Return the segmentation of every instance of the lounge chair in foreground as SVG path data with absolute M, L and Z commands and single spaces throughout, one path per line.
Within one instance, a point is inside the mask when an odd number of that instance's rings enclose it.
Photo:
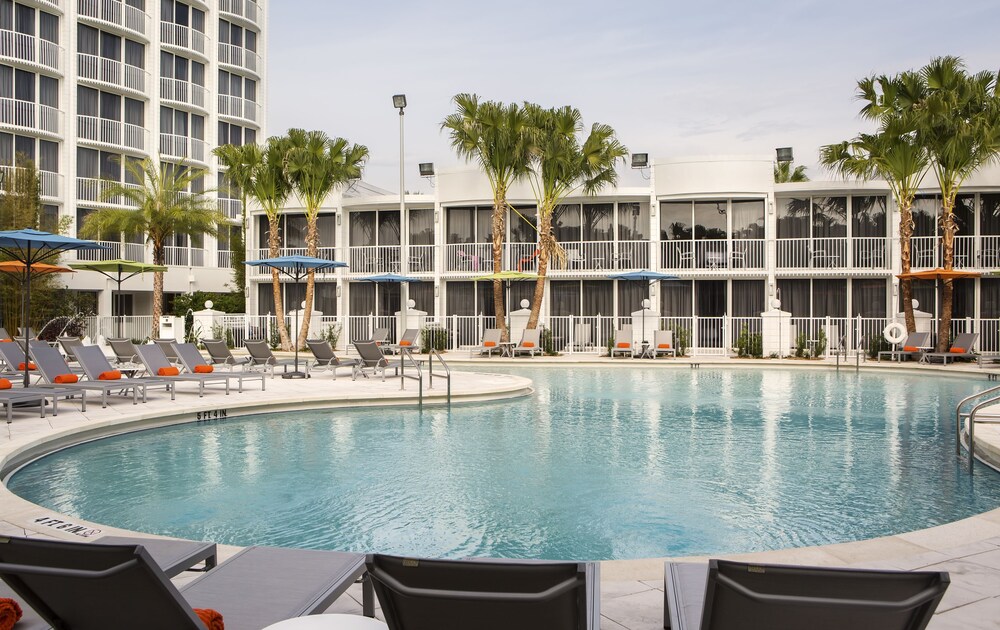
M 926 352 L 921 355 L 920 359 L 921 363 L 930 363 L 937 359 L 941 359 L 946 366 L 949 360 L 964 359 L 978 359 L 978 354 L 973 351 L 974 346 L 978 340 L 979 333 L 962 333 L 955 337 L 948 352 L 939 353 L 935 352 Z
M 877 356 L 877 360 L 881 361 L 884 355 L 890 360 L 901 361 L 911 358 L 915 358 L 919 359 L 926 349 L 930 347 L 930 333 L 922 332 L 914 332 L 908 334 L 899 349 L 888 351 L 880 351 Z
M 212 609 L 222 614 L 227 630 L 258 630 L 282 620 L 322 612 L 365 572 L 364 555 L 339 552 L 259 547 L 247 548 L 178 590 L 157 563 L 155 557 L 140 544 L 112 545 L 7 537 L 0 537 L 0 574 L 18 598 L 53 627 L 77 630 L 105 630 L 111 628 L 142 628 L 146 630 L 206 630 L 193 608 Z M 363 606 L 369 617 L 374 611 L 368 590 Z
M 533 329 L 524 329 L 521 340 L 517 345 L 512 348 L 512 355 L 516 357 L 522 354 L 527 354 L 531 359 L 536 354 L 542 355 L 540 339 L 541 330 L 537 328 Z
M 708 563 L 667 563 L 665 569 L 665 609 L 664 627 L 673 630 L 744 628 L 748 630 L 841 630 L 845 629 L 920 630 L 926 627 L 949 584 L 949 575 L 943 572 L 917 572 L 749 564 L 711 559 Z
M 171 401 L 175 399 L 175 385 L 165 378 L 155 377 L 130 377 L 126 379 L 121 379 L 121 371 L 112 366 L 100 347 L 91 345 L 74 348 L 73 351 L 78 361 L 88 378 L 93 381 L 117 381 L 121 380 L 125 383 L 142 383 L 147 391 L 152 388 L 163 388 L 171 394 Z
M 677 356 L 673 340 L 673 332 L 666 330 L 655 330 L 654 335 L 652 351 L 654 358 L 663 355 Z
M 397 353 L 402 351 L 402 348 L 417 348 L 420 346 L 418 339 L 420 333 L 419 329 L 405 329 L 402 335 L 396 344 L 390 344 L 388 347 L 388 352 Z
M 308 347 L 314 356 L 315 360 L 310 369 L 316 369 L 329 370 L 333 375 L 334 381 L 336 378 L 336 370 L 339 368 L 346 368 L 351 370 L 352 380 L 356 379 L 358 369 L 361 367 L 361 361 L 357 359 L 343 359 L 337 356 L 330 342 L 325 340 L 316 339 L 306 341 Z
M 446 628 L 475 628 L 479 630 L 595 630 L 600 627 L 599 570 L 597 563 L 477 560 L 437 560 L 415 559 L 376 554 L 368 556 L 367 568 L 387 624 L 391 630 Z
M 217 365 L 221 364 L 229 367 L 230 369 L 237 366 L 244 366 L 250 363 L 250 357 L 235 357 L 225 341 L 220 340 L 202 339 L 201 341 L 209 355 L 212 364 Z
M 57 404 L 58 397 L 54 396 L 49 392 L 27 392 L 23 389 L 16 389 L 12 388 L 11 383 L 8 379 L 0 379 L 0 383 L 3 387 L 0 391 L 0 405 L 4 409 L 7 424 L 12 424 L 13 412 L 16 405 L 38 407 L 40 417 L 45 418 L 45 407 L 48 399 L 52 398 L 54 405 Z
M 629 357 L 634 357 L 632 326 L 623 326 L 621 329 L 617 330 L 614 337 L 610 355 L 613 358 L 618 355 L 625 355 Z
M 259 373 L 224 371 L 226 372 L 215 372 L 214 367 L 207 362 L 193 343 L 178 343 L 172 345 L 176 355 L 189 374 L 200 375 L 214 375 L 218 377 L 224 377 L 231 380 L 236 379 L 238 386 L 238 391 L 242 394 L 244 381 L 260 380 L 262 392 L 266 389 L 265 375 Z
M 140 396 L 142 401 L 146 403 L 146 383 L 121 379 L 118 372 L 118 378 L 113 378 L 111 373 L 103 379 L 100 374 L 95 380 L 80 380 L 78 375 L 72 372 L 59 351 L 42 341 L 30 341 L 29 351 L 45 386 L 76 390 L 84 390 L 100 392 L 102 408 L 107 406 L 108 395 L 113 394 L 131 397 L 133 404 L 138 404 Z
M 199 384 L 199 397 L 204 397 L 205 384 L 222 383 L 225 387 L 225 393 L 229 396 L 230 388 L 229 378 L 224 373 L 212 374 L 202 374 L 180 373 L 180 369 L 170 364 L 162 350 L 158 345 L 143 345 L 135 347 L 138 355 L 149 374 L 166 379 L 174 383 L 179 382 L 194 382 Z
M 266 341 L 260 340 L 247 340 L 245 343 L 245 349 L 249 352 L 250 360 L 246 367 L 250 369 L 259 368 L 270 373 L 271 377 L 274 378 L 274 368 L 280 365 L 285 373 L 291 365 L 294 369 L 295 363 L 294 359 L 278 359 L 271 350 Z M 309 372 L 308 361 L 303 361 L 307 376 Z
M 481 344 L 470 349 L 470 356 L 480 356 L 485 353 L 488 357 L 492 357 L 492 353 L 495 351 L 502 354 L 501 337 L 500 329 L 485 329 Z
M 371 369 L 375 375 L 381 373 L 382 381 L 385 381 L 386 370 L 393 369 L 398 377 L 402 366 L 402 360 L 396 359 L 391 360 L 384 356 L 381 350 L 374 341 L 368 341 L 366 342 L 356 342 L 353 344 L 360 357 L 361 365 L 359 372 L 367 378 L 368 375 L 366 370 Z
M 11 376 L 23 375 L 26 361 L 30 376 L 36 380 L 40 380 L 40 376 L 37 371 L 37 367 L 34 363 L 25 359 L 23 340 L 17 341 L 0 342 L 0 360 L 4 365 L 3 373 Z

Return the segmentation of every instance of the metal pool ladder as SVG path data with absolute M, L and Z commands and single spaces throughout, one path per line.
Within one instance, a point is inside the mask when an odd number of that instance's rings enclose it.
M 420 361 L 415 360 L 409 351 L 404 351 L 401 353 L 400 378 L 400 390 L 404 389 L 405 379 L 409 378 L 418 382 L 418 405 L 422 408 L 423 400 L 423 372 Z M 437 378 L 444 378 L 447 382 L 447 403 L 451 405 L 451 373 L 450 368 L 437 350 L 431 349 L 429 352 L 428 366 L 429 376 L 429 389 L 433 389 L 433 383 L 435 375 L 434 370 L 434 360 L 436 356 L 445 372 L 444 374 L 438 373 Z M 417 372 L 416 376 L 405 374 L 405 366 L 408 361 Z
M 975 426 L 977 422 L 984 424 L 1000 424 L 1000 418 L 994 419 L 977 419 L 977 414 L 983 409 L 1000 404 L 1000 386 L 996 386 L 962 399 L 956 406 L 955 414 L 956 426 L 956 454 L 961 454 L 961 432 L 963 421 L 968 420 L 969 430 L 968 457 L 968 467 L 971 474 L 975 457 Z M 967 404 L 988 396 L 989 397 L 975 404 L 967 411 L 962 411 Z

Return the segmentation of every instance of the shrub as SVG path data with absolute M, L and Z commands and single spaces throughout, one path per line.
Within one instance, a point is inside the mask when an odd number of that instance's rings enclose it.
M 808 358 L 809 354 L 807 348 L 808 336 L 805 332 L 797 334 L 796 340 L 795 357 L 800 358 Z
M 675 341 L 677 353 L 677 356 L 685 356 L 691 341 L 691 333 L 689 328 L 681 326 L 676 329 L 675 336 Z
M 329 342 L 332 347 L 336 350 L 342 330 L 340 323 L 334 323 L 325 327 L 322 331 L 320 337 Z
M 748 327 L 745 324 L 741 329 L 740 333 L 737 339 L 737 352 L 739 357 L 750 357 L 761 358 L 763 354 L 762 334 L 750 334 Z
M 544 326 L 540 327 L 540 343 L 544 354 L 548 356 L 555 356 L 557 353 L 555 348 L 552 330 Z
M 278 350 L 281 346 L 281 342 L 280 335 L 277 324 L 270 327 L 270 332 L 268 338 L 268 344 L 271 350 Z
M 448 340 L 448 333 L 446 329 L 440 326 L 427 326 L 421 329 L 421 352 L 425 353 L 429 353 L 431 347 L 439 352 L 447 350 Z
M 825 330 L 821 329 L 819 332 L 816 345 L 814 351 L 814 357 L 820 357 L 824 355 L 826 351 L 828 342 L 827 335 Z
M 892 350 L 892 344 L 884 339 L 882 334 L 876 334 L 873 336 L 868 338 L 867 354 L 869 358 L 874 359 L 878 358 L 878 353 L 884 351 Z

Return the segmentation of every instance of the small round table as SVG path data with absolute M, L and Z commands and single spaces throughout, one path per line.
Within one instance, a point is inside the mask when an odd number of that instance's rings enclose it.
M 300 617 L 282 621 L 268 626 L 263 630 L 388 630 L 388 626 L 379 620 L 354 614 L 320 614 Z

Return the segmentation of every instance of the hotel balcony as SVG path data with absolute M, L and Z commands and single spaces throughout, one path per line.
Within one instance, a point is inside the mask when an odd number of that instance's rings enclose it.
M 219 0 L 219 11 L 226 18 L 237 17 L 255 26 L 260 26 L 259 20 L 261 13 L 258 3 L 253 0 Z
M 105 192 L 113 184 L 119 183 L 103 179 L 76 177 L 76 184 L 77 188 L 76 197 L 77 201 L 92 206 L 107 206 L 123 208 L 133 208 L 137 206 L 124 196 L 106 197 Z M 131 188 L 138 189 L 138 185 L 126 185 Z
M 255 123 L 259 121 L 259 112 L 260 108 L 259 104 L 241 97 L 220 94 L 218 97 L 219 110 L 218 112 L 220 116 L 225 116 Z
M 249 71 L 259 76 L 259 69 L 261 66 L 260 56 L 255 52 L 236 45 L 224 43 L 218 43 L 218 59 L 220 64 L 232 66 L 242 71 Z
M 830 237 L 828 238 L 793 238 L 776 240 L 777 270 L 791 273 L 830 274 L 841 274 L 848 269 L 855 275 L 867 272 L 874 275 L 882 275 L 889 270 L 889 239 L 882 237 Z
M 206 164 L 206 143 L 202 140 L 179 135 L 160 133 L 160 152 L 161 156 L 172 158 L 190 160 Z
M 550 262 L 549 272 L 553 277 L 561 275 L 601 275 L 614 272 L 650 268 L 651 245 L 649 241 L 566 241 L 560 243 L 566 253 L 566 267 L 562 268 Z M 493 273 L 492 243 L 463 243 L 445 245 L 445 272 Z M 506 270 L 533 272 L 537 270 L 537 257 L 538 245 L 534 243 L 505 243 L 501 267 Z
M 78 14 L 85 22 L 93 22 L 102 27 L 111 27 L 111 30 L 133 37 L 137 35 L 144 41 L 148 41 L 148 29 L 149 17 L 144 11 L 117 0 L 78 0 Z
M 435 245 L 408 245 L 408 260 L 405 270 L 401 264 L 402 256 L 402 245 L 388 245 L 386 246 L 352 246 L 348 248 L 348 273 L 359 275 L 367 275 L 387 273 L 402 273 L 409 274 L 430 273 L 434 271 L 434 265 Z
M 0 98 L 0 125 L 33 132 L 42 132 L 56 136 L 62 136 L 62 127 L 63 113 L 57 109 L 27 101 L 23 101 L 10 98 Z
M 218 198 L 218 204 L 219 210 L 225 215 L 227 219 L 238 221 L 242 220 L 242 205 L 240 200 L 236 199 Z
M 195 267 L 205 267 L 205 250 L 201 248 L 189 247 L 166 246 L 164 249 L 164 264 L 170 266 Z
M 40 189 L 40 195 L 44 200 L 49 198 L 61 201 L 63 176 L 59 173 L 44 171 L 37 171 Z M 12 166 L 0 166 L 0 182 L 4 181 L 8 178 L 16 175 L 17 169 Z
M 104 250 L 83 250 L 72 252 L 71 255 L 75 255 L 76 259 L 80 261 L 105 261 L 122 259 L 140 262 L 149 262 L 150 257 L 146 255 L 145 245 L 142 243 L 131 243 L 116 241 L 98 241 L 98 243 L 108 248 Z
M 955 269 L 968 269 L 980 271 L 994 271 L 1000 268 L 1000 235 L 955 235 L 954 243 L 953 265 Z M 943 267 L 943 262 L 940 236 L 924 236 L 922 237 L 913 237 L 911 241 L 911 268 L 916 269 Z
M 110 86 L 131 93 L 142 98 L 149 98 L 146 92 L 149 82 L 149 73 L 141 68 L 123 63 L 118 61 L 84 53 L 78 53 L 78 75 L 81 82 L 98 84 L 98 87 Z
M 206 90 L 203 86 L 172 78 L 160 78 L 160 96 L 162 100 L 192 106 L 207 111 L 206 106 Z
M 660 243 L 660 268 L 666 272 L 687 273 L 702 275 L 737 275 L 745 271 L 751 275 L 758 275 L 764 271 L 766 266 L 766 241 L 762 239 L 736 239 L 730 240 L 712 239 L 700 240 L 671 240 Z
M 77 115 L 77 135 L 80 140 L 106 146 L 118 150 L 147 152 L 147 136 L 148 132 L 145 128 L 115 120 L 101 118 L 92 116 Z
M 206 53 L 206 38 L 205 34 L 189 27 L 169 22 L 162 22 L 161 25 L 160 41 L 162 45 L 169 46 L 187 51 L 192 51 L 204 57 Z
M 61 73 L 62 46 L 31 35 L 8 30 L 0 30 L 0 60 L 23 64 L 36 68 Z
M 232 250 L 217 250 L 217 267 L 221 269 L 227 269 L 232 267 Z

